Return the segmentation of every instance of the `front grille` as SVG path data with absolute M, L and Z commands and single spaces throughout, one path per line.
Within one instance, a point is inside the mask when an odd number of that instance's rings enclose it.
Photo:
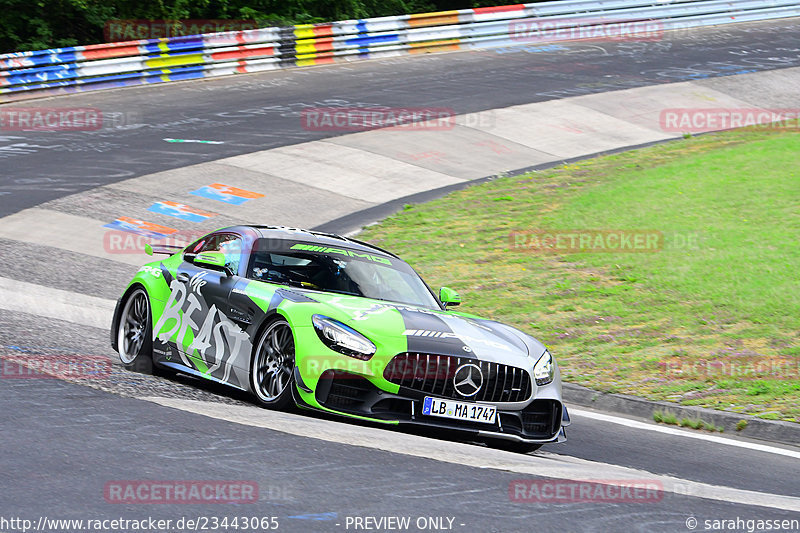
M 384 370 L 384 378 L 390 382 L 417 391 L 448 398 L 487 402 L 518 402 L 527 400 L 531 396 L 532 388 L 529 373 L 523 369 L 503 364 L 453 356 L 415 353 L 401 353 L 394 357 Z M 483 384 L 477 394 L 467 397 L 460 395 L 455 389 L 453 378 L 458 368 L 467 363 L 474 364 L 480 368 L 483 379 Z

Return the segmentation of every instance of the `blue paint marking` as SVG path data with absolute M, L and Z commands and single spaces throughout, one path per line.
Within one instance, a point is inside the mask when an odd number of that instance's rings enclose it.
M 145 229 L 133 224 L 128 223 L 120 220 L 115 220 L 114 222 L 104 225 L 104 227 L 120 231 L 124 231 L 132 233 L 155 240 L 160 240 L 168 237 L 168 234 L 164 234 L 154 231 Z
M 249 199 L 222 193 L 214 188 L 208 187 L 203 187 L 189 193 L 191 194 L 215 200 L 234 205 L 242 205 Z
M 202 222 L 210 217 L 186 210 L 180 207 L 169 205 L 162 202 L 157 202 L 148 208 L 149 211 L 161 214 L 192 222 Z
M 76 52 L 70 52 L 66 53 L 61 53 L 48 56 L 43 59 L 43 63 L 39 64 L 56 63 L 67 63 L 74 62 L 82 60 L 81 59 Z
M 374 36 L 357 37 L 344 41 L 348 44 L 353 44 L 361 46 L 367 46 L 380 43 L 395 42 L 399 41 L 399 34 L 388 34 L 390 35 Z
M 54 81 L 59 80 L 78 77 L 78 71 L 67 64 L 54 67 L 28 69 L 17 71 L 17 74 L 11 75 L 6 77 L 7 82 L 12 85 L 30 83 Z
M 255 193 L 248 195 L 237 195 L 236 191 L 226 190 L 209 186 L 205 186 L 194 191 L 190 191 L 191 194 L 215 200 L 234 205 L 241 205 L 254 198 L 262 196 L 264 195 L 254 195 Z M 226 186 L 219 186 L 224 188 Z
M 13 92 L 47 88 L 63 87 L 73 85 L 85 85 L 92 84 L 96 87 L 100 87 L 100 84 L 110 82 L 123 82 L 114 86 L 124 86 L 145 83 L 158 83 L 163 81 L 162 76 L 166 77 L 169 81 L 174 81 L 203 78 L 206 65 L 199 65 L 167 69 L 156 69 L 144 72 L 132 72 L 93 77 L 86 79 L 80 78 L 75 70 L 62 67 L 54 67 L 60 71 L 57 75 L 43 70 L 41 74 L 32 74 L 24 76 L 10 76 L 6 78 L 10 81 L 9 86 L 3 86 L 3 92 Z
M 335 520 L 338 516 L 336 512 L 329 512 L 325 513 L 310 514 L 300 515 L 288 516 L 288 518 L 293 519 L 308 520 L 317 521 L 322 521 Z
M 170 39 L 166 41 L 155 40 L 140 46 L 144 50 L 149 53 L 155 54 L 164 53 L 164 47 L 168 52 L 193 49 L 201 49 L 194 53 L 202 53 L 203 39 L 196 36 L 187 36 L 183 38 Z
M 30 84 L 15 86 L 11 86 L 3 87 L 3 92 L 17 92 L 43 88 L 66 87 L 74 84 L 75 82 L 72 80 L 62 80 L 58 81 L 38 84 Z
M 160 78 L 165 75 L 169 81 L 177 81 L 204 78 L 203 68 L 205 67 L 201 66 L 189 70 L 185 70 L 178 72 L 172 71 L 174 72 L 168 74 L 166 71 L 158 71 L 157 73 L 149 74 L 145 80 L 145 83 L 159 83 L 165 81 Z

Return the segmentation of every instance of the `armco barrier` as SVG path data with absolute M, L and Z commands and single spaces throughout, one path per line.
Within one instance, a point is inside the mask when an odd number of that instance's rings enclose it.
M 514 25 L 556 23 L 562 28 L 591 30 L 595 26 L 621 21 L 650 21 L 664 31 L 712 25 L 800 16 L 800 4 L 795 0 L 590 0 L 559 1 L 343 21 L 338 22 L 134 41 L 5 54 L 0 55 L 0 102 L 91 90 L 203 78 L 284 68 L 398 55 L 464 49 L 477 49 L 517 44 L 524 39 L 514 33 Z

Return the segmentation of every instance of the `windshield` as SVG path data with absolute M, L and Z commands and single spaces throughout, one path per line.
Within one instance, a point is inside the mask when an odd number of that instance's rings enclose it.
M 326 292 L 364 297 L 435 309 L 441 308 L 425 284 L 409 265 L 395 257 L 338 247 L 330 247 L 307 243 L 288 241 L 277 246 L 274 240 L 263 240 L 254 246 L 248 277 L 257 280 L 289 285 Z M 274 249 L 265 249 L 268 245 Z

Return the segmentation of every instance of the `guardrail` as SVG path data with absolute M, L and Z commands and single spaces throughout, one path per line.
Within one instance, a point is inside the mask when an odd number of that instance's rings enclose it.
M 665 31 L 712 25 L 800 16 L 798 0 L 669 0 L 665 2 L 649 0 L 565 0 L 558 1 L 333 22 L 325 24 L 302 25 L 83 46 L 6 54 L 0 55 L 0 102 L 100 89 L 203 78 L 276 69 L 408 54 L 507 46 L 525 41 L 542 43 L 577 35 L 591 35 L 593 30 L 611 24 L 638 23 L 639 29 Z

